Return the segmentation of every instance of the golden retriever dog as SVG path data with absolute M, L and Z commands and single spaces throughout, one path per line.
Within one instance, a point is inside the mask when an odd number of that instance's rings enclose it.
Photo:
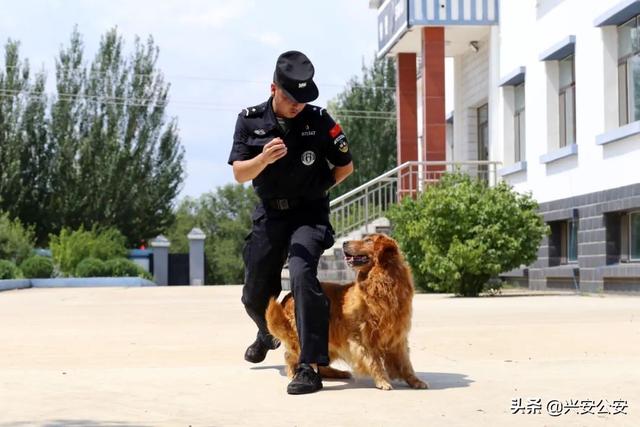
M 343 360 L 358 374 L 372 377 L 377 388 L 384 390 L 392 390 L 391 379 L 402 379 L 412 387 L 418 389 L 426 389 L 429 385 L 416 376 L 409 357 L 408 336 L 411 324 L 412 304 L 414 289 L 410 270 L 394 240 L 384 234 L 373 234 L 363 239 L 345 242 L 343 246 L 346 261 L 357 273 L 356 281 L 346 285 L 321 283 L 323 290 L 330 302 L 329 353 L 330 361 Z M 280 304 L 272 299 L 267 309 L 266 315 L 269 331 L 284 344 L 288 377 L 292 377 L 297 366 L 300 349 L 296 328 L 293 297 L 290 292 Z M 328 367 L 319 367 L 319 374 L 326 378 L 350 378 L 350 373 Z

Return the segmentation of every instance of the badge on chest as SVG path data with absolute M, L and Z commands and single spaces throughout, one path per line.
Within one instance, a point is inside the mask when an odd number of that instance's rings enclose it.
M 304 152 L 303 151 L 301 158 L 302 163 L 307 166 L 308 166 L 312 165 L 315 161 L 316 159 L 316 155 L 314 151 L 308 150 Z

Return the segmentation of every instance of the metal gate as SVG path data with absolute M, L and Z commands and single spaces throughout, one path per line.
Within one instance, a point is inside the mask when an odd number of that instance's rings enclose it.
M 189 286 L 189 254 L 181 254 L 183 253 L 173 254 L 170 253 L 168 259 L 168 285 L 178 285 Z

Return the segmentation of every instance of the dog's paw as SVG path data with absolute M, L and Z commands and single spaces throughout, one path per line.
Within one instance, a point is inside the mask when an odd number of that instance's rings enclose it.
M 409 384 L 412 388 L 417 389 L 427 389 L 429 388 L 429 384 L 427 382 L 420 380 L 416 378 L 416 379 L 409 382 Z
M 376 386 L 378 389 L 385 390 L 391 390 L 393 389 L 392 385 L 388 382 L 384 380 L 380 380 L 382 381 L 376 381 Z

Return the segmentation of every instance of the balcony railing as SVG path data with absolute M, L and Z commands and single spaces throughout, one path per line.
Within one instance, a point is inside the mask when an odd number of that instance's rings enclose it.
M 409 28 L 416 26 L 478 26 L 495 25 L 499 23 L 499 0 L 387 0 L 378 8 L 378 55 L 382 56 L 396 43 Z
M 444 173 L 451 172 L 462 172 L 492 184 L 496 183 L 497 176 L 496 171 L 500 162 L 490 161 L 475 161 L 457 162 L 431 161 L 423 162 L 414 161 L 407 162 L 340 196 L 331 201 L 331 221 L 336 232 L 336 237 L 341 237 L 354 230 L 365 227 L 365 233 L 369 232 L 368 227 L 373 220 L 384 216 L 390 207 L 406 196 L 414 197 L 431 185 L 437 182 Z

